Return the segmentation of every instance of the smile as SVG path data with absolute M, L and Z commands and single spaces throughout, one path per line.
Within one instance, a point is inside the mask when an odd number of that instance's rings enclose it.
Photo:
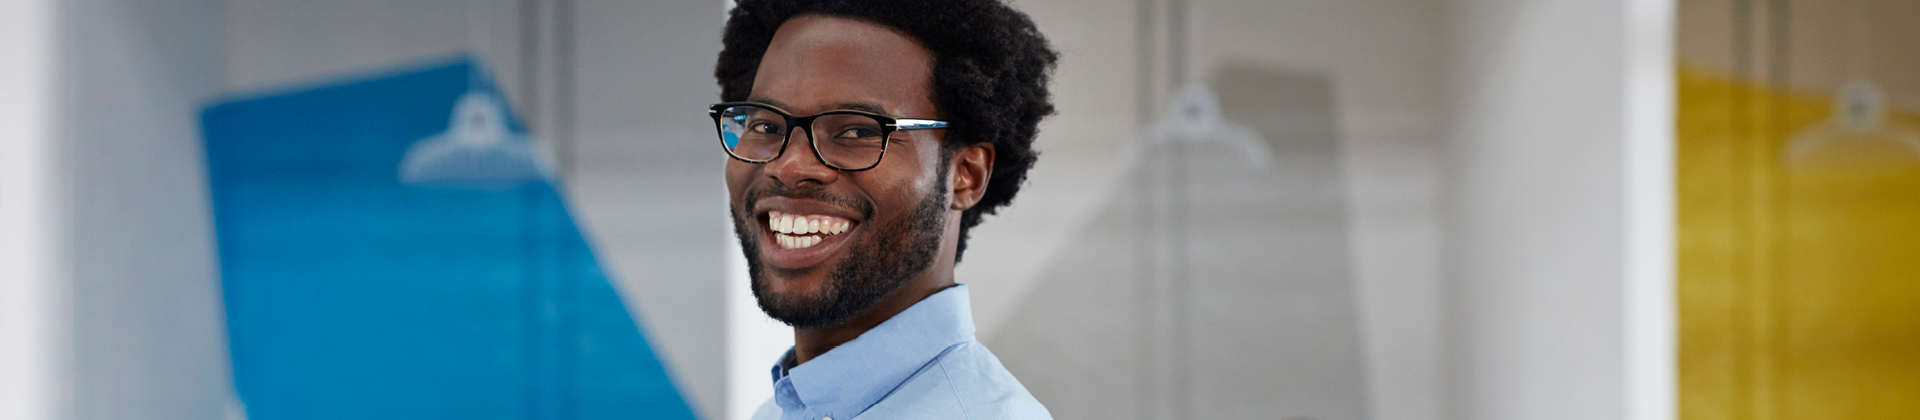
M 830 216 L 785 214 L 777 211 L 768 213 L 768 226 L 774 233 L 775 243 L 785 249 L 804 249 L 818 244 L 829 237 L 846 232 L 851 224 L 851 220 Z

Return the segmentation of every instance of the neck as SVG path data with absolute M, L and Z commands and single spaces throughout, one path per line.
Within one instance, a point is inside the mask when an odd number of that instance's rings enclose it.
M 949 256 L 944 263 L 938 263 L 885 296 L 873 306 L 845 322 L 818 328 L 796 328 L 794 350 L 795 367 L 861 335 L 924 299 L 932 295 L 955 285 L 952 272 L 953 265 Z

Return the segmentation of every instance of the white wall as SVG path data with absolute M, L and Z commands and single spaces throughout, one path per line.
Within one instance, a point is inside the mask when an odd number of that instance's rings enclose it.
M 1255 67 L 1322 77 L 1331 83 L 1338 165 L 1342 174 L 1350 229 L 1346 244 L 1362 339 L 1370 416 L 1382 419 L 1436 419 L 1441 417 L 1440 256 L 1440 177 L 1445 150 L 1440 136 L 1446 103 L 1448 24 L 1445 1 L 1361 0 L 1319 1 L 1189 0 L 1194 38 L 1188 73 L 1203 80 L 1226 66 Z M 1126 183 L 1120 161 L 1136 139 L 1133 130 L 1152 122 L 1135 119 L 1140 94 L 1155 106 L 1167 97 L 1164 65 L 1152 70 L 1153 84 L 1143 93 L 1135 85 L 1137 52 L 1132 33 L 1139 10 L 1136 2 L 1118 2 L 1091 8 L 1082 0 L 1026 0 L 1018 2 L 1063 55 L 1053 86 L 1059 114 L 1044 122 L 1037 147 L 1043 155 L 1014 205 L 976 228 L 966 261 L 957 268 L 960 281 L 972 284 L 980 333 L 990 347 L 999 343 L 1001 330 L 1018 321 L 1013 315 L 1047 271 L 1067 253 L 1068 239 L 1089 229 L 1095 214 L 1121 190 L 1142 186 Z M 1145 2 L 1160 10 L 1157 25 L 1165 28 L 1165 0 Z M 1153 62 L 1166 62 L 1167 45 L 1159 45 Z
M 1332 81 L 1335 122 L 1351 227 L 1347 245 L 1366 366 L 1370 417 L 1380 419 L 1403 420 L 1438 419 L 1440 414 L 1439 255 L 1440 166 L 1445 153 L 1440 130 L 1444 116 L 1446 49 L 1444 2 L 1393 0 L 1275 1 L 1194 0 L 1198 46 L 1195 59 L 1203 76 L 1223 65 L 1237 63 L 1323 74 Z
M 1445 387 L 1448 417 L 1459 419 L 1568 419 L 1671 418 L 1670 403 L 1660 401 L 1663 360 L 1671 360 L 1670 319 L 1660 320 L 1662 292 L 1670 295 L 1671 271 L 1661 269 L 1662 247 L 1672 240 L 1660 231 L 1672 213 L 1660 201 L 1671 192 L 1661 150 L 1670 150 L 1670 102 L 1670 46 L 1661 34 L 1670 32 L 1670 2 L 1628 3 L 1531 0 L 1461 0 L 1454 3 L 1453 93 L 1450 119 L 1445 243 L 1444 247 L 1447 367 Z
M 508 93 L 518 93 L 519 78 L 517 2 L 505 0 L 415 0 L 400 2 L 369 0 L 312 1 L 231 0 L 221 12 L 228 16 L 224 36 L 226 88 L 229 93 L 244 93 L 336 79 L 368 72 L 378 72 L 399 65 L 442 60 L 480 48 Z M 513 97 L 516 107 L 524 107 L 523 98 Z

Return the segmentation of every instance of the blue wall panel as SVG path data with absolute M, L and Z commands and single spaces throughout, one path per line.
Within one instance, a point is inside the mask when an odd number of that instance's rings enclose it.
M 690 418 L 694 417 L 614 289 L 553 186 L 537 180 L 509 188 L 477 189 L 431 188 L 401 183 L 395 171 L 411 143 L 445 130 L 456 99 L 473 86 L 487 87 L 470 61 L 463 60 L 395 74 L 220 104 L 204 111 L 203 122 L 236 390 L 251 420 L 326 419 L 541 419 Z

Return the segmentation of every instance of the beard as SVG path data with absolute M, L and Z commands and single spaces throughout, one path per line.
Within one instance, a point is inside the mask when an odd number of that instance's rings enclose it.
M 760 245 L 750 229 L 756 228 L 757 221 L 745 219 L 736 208 L 732 210 L 736 233 L 748 263 L 752 291 L 760 308 L 769 316 L 795 328 L 817 328 L 840 324 L 867 310 L 930 265 L 939 247 L 947 216 L 947 195 L 935 190 L 922 198 L 909 217 L 873 227 L 863 237 L 847 244 L 844 258 L 833 266 L 823 286 L 811 293 L 774 293 L 767 290 L 765 281 L 767 267 L 760 261 Z M 795 188 L 777 184 L 767 189 L 748 191 L 745 203 L 755 203 L 762 196 L 783 196 L 791 198 L 816 200 L 852 208 L 860 212 L 865 220 L 872 220 L 873 209 L 870 203 L 833 196 L 820 188 Z

